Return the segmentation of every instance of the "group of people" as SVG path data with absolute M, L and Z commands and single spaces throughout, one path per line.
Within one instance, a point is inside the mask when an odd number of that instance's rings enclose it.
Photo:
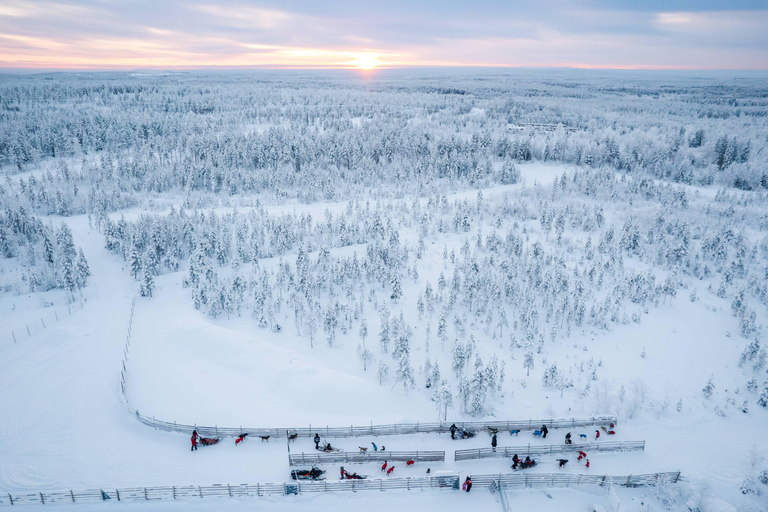
M 514 454 L 513 459 L 512 457 L 513 463 L 512 468 L 517 470 L 518 465 L 523 469 L 525 469 L 534 466 L 534 461 L 528 456 L 523 460 L 520 459 L 517 454 Z

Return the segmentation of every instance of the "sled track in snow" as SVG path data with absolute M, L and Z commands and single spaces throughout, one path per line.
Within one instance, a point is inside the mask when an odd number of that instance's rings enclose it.
M 0 495 L 0 506 L 31 505 L 37 504 L 90 503 L 105 501 L 150 501 L 211 498 L 241 498 L 308 493 L 401 490 L 459 490 L 459 475 L 442 475 L 433 477 L 350 480 L 297 481 L 288 483 L 222 484 L 207 486 L 193 486 L 139 487 L 115 489 L 96 489 L 81 491 L 70 490 Z M 680 472 L 617 476 L 601 475 L 584 475 L 553 473 L 476 475 L 472 477 L 473 487 L 511 490 L 529 488 L 564 488 L 583 485 L 604 486 L 611 484 L 632 487 L 655 485 L 661 483 L 676 483 L 680 478 Z
M 289 454 L 289 465 L 294 466 L 312 464 L 347 463 L 360 463 L 394 461 L 435 462 L 443 462 L 445 459 L 445 451 L 377 451 L 355 452 L 346 452 L 345 451 L 332 453 L 307 453 Z
M 302 438 L 311 438 L 317 433 L 327 438 L 332 437 L 386 436 L 425 433 L 449 433 L 451 425 L 455 424 L 458 428 L 470 431 L 487 431 L 495 429 L 500 432 L 513 430 L 530 431 L 538 429 L 544 423 L 550 428 L 567 428 L 585 426 L 599 426 L 617 422 L 616 416 L 601 416 L 589 418 L 521 420 L 472 422 L 455 422 L 413 423 L 340 427 L 316 426 L 281 428 L 239 427 L 228 427 L 189 425 L 159 420 L 144 416 L 129 407 L 129 411 L 141 422 L 158 430 L 191 434 L 196 428 L 200 435 L 214 437 L 236 437 L 246 432 L 250 436 L 269 436 L 279 438 L 296 435 Z
M 120 374 L 121 397 L 124 408 L 140 422 L 157 430 L 190 434 L 195 430 L 203 437 L 237 437 L 245 433 L 252 436 L 268 436 L 278 438 L 284 438 L 290 435 L 305 438 L 311 438 L 317 433 L 327 438 L 333 437 L 386 436 L 425 433 L 449 433 L 451 425 L 455 424 L 459 429 L 470 431 L 529 431 L 536 430 L 546 423 L 548 428 L 570 428 L 590 426 L 603 426 L 618 422 L 617 416 L 594 416 L 589 418 L 508 420 L 504 421 L 453 422 L 415 423 L 333 427 L 308 424 L 306 427 L 224 427 L 170 422 L 143 415 L 129 404 L 125 395 L 126 379 L 133 321 L 136 300 L 135 295 L 132 300 Z
M 606 441 L 580 444 L 535 446 L 507 446 L 496 449 L 488 448 L 455 450 L 455 461 L 474 459 L 495 458 L 512 458 L 516 453 L 520 456 L 536 456 L 583 451 L 588 452 L 613 452 L 636 451 L 644 451 L 646 441 Z

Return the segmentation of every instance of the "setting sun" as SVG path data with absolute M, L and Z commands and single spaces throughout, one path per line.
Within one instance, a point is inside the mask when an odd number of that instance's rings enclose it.
M 356 67 L 360 69 L 368 70 L 373 69 L 380 66 L 385 64 L 377 58 L 381 55 L 380 54 L 370 53 L 361 53 L 359 54 L 354 54 L 355 59 L 349 63 L 351 66 Z

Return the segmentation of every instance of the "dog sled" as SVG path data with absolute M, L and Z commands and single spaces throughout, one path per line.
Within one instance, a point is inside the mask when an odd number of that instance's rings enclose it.
M 212 438 L 200 437 L 199 439 L 199 443 L 204 446 L 211 446 L 216 444 L 222 439 L 218 438 Z
M 521 460 L 515 464 L 511 466 L 513 470 L 517 471 L 522 470 L 529 469 L 536 466 L 538 464 L 538 460 L 534 459 L 530 459 L 528 462 Z
M 475 437 L 477 434 L 477 432 L 468 430 L 460 429 L 457 433 L 459 439 L 467 439 Z
M 324 478 L 319 478 L 326 472 L 314 466 L 308 470 L 291 470 L 291 478 L 295 480 L 324 480 Z

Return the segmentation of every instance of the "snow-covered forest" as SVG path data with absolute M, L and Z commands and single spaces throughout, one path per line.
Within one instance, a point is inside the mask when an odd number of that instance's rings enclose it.
M 164 346 L 163 328 L 151 309 L 253 336 L 297 354 L 308 354 L 401 400 L 417 399 L 430 404 L 421 421 L 615 413 L 625 422 L 717 417 L 735 423 L 756 413 L 764 422 L 768 406 L 768 115 L 768 85 L 759 79 L 656 74 L 508 73 L 433 75 L 393 70 L 372 76 L 297 72 L 193 75 L 85 74 L 0 77 L 0 295 L 4 306 L 60 288 L 72 300 L 87 294 L 94 259 L 113 259 L 138 298 L 137 329 L 146 333 L 145 355 Z M 768 492 L 757 476 L 768 468 L 760 461 L 738 478 L 745 495 L 764 497 Z M 234 364 L 241 350 L 223 339 L 205 339 L 206 345 Z M 160 417 L 162 399 L 150 401 L 131 390 L 128 397 Z M 151 367 L 139 362 L 130 375 L 147 375 Z M 195 375 L 201 388 L 221 385 Z M 147 377 L 147 389 L 164 381 Z M 183 342 L 163 350 L 185 350 Z M 678 335 L 681 324 L 693 330 Z

